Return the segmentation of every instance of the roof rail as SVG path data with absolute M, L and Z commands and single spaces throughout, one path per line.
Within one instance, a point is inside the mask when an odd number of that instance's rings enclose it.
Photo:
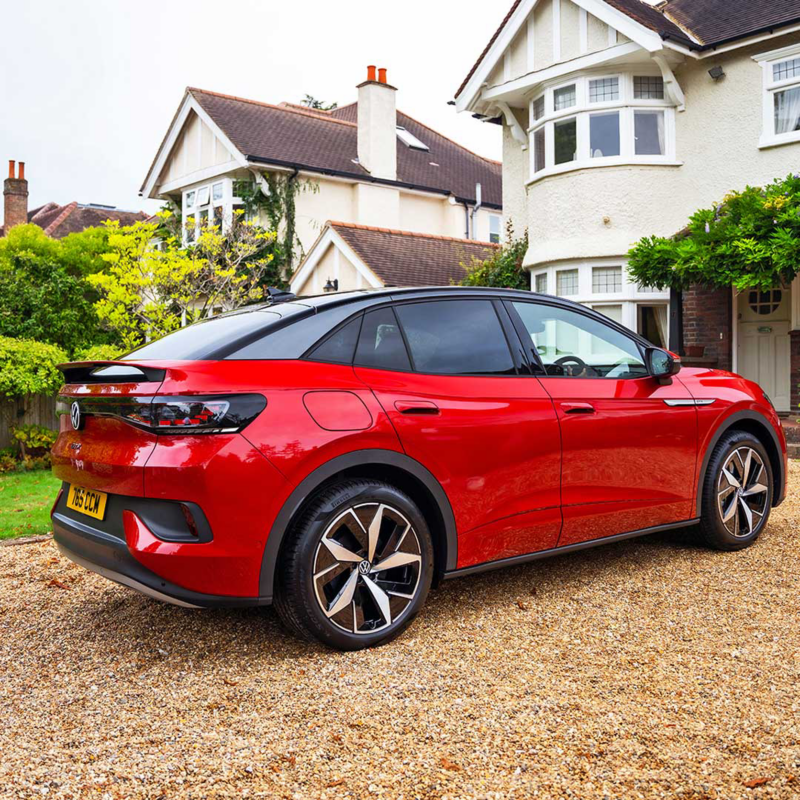
M 267 301 L 270 305 L 284 302 L 288 302 L 296 299 L 296 295 L 291 292 L 274 287 L 268 287 L 266 290 L 266 297 Z

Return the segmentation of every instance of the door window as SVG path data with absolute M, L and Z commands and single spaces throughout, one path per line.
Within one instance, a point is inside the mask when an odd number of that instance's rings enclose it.
M 437 374 L 507 375 L 517 373 L 497 314 L 490 300 L 448 300 L 399 305 L 396 310 L 410 349 L 414 368 L 418 372 Z
M 391 308 L 382 308 L 365 314 L 358 343 L 355 360 L 357 365 L 379 369 L 402 371 L 409 371 L 411 367 L 408 355 L 394 312 Z
M 593 318 L 570 309 L 524 302 L 513 302 L 514 306 L 542 361 L 547 375 L 560 377 L 603 378 L 623 379 L 645 377 L 648 373 L 638 344 L 622 333 Z

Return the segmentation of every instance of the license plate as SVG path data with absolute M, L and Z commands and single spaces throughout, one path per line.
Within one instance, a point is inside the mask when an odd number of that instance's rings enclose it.
M 66 506 L 73 510 L 97 519 L 103 520 L 107 501 L 107 494 L 105 493 L 72 485 L 69 490 Z

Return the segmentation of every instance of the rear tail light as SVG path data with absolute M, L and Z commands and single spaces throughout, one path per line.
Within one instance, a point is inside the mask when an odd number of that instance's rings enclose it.
M 267 404 L 266 398 L 257 394 L 241 394 L 197 397 L 192 396 L 118 397 L 83 397 L 79 398 L 59 397 L 56 411 L 58 415 L 70 414 L 71 404 L 78 402 L 81 416 L 116 417 L 138 428 L 161 434 L 185 434 L 230 433 L 241 431 L 263 411 Z

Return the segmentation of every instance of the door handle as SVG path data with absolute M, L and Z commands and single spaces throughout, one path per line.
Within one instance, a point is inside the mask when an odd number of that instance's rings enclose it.
M 395 407 L 397 411 L 404 415 L 439 415 L 439 409 L 437 405 L 430 401 L 395 401 Z
M 565 415 L 566 414 L 595 414 L 595 408 L 589 403 L 561 403 L 561 407 Z

